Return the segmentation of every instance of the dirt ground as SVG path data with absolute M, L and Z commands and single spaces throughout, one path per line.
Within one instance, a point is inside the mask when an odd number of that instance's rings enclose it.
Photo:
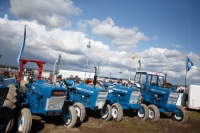
M 185 123 L 179 123 L 172 120 L 170 114 L 161 114 L 161 117 L 159 121 L 155 123 L 150 121 L 151 120 L 143 121 L 142 121 L 138 118 L 137 117 L 135 112 L 131 111 L 124 111 L 124 116 L 122 121 L 121 122 L 117 122 L 113 120 L 109 121 L 105 121 L 101 120 L 100 116 L 98 111 L 87 111 L 87 113 L 86 120 L 82 123 L 78 123 L 75 128 L 67 128 L 63 125 L 61 117 L 55 116 L 51 116 L 47 117 L 43 116 L 37 116 L 33 115 L 32 118 L 32 128 L 31 133 L 66 133 L 64 132 L 71 133 L 163 133 L 167 132 L 172 133 L 200 133 L 200 112 L 195 110 L 187 110 L 189 117 L 187 122 Z M 14 133 L 17 131 L 17 126 L 15 126 L 12 131 Z

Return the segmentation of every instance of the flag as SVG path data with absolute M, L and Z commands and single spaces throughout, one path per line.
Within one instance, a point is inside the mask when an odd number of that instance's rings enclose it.
M 138 70 L 142 69 L 141 68 L 141 60 L 139 60 L 138 63 L 139 63 L 139 67 Z
M 26 35 L 26 26 L 25 24 L 24 33 L 24 37 L 23 41 L 19 55 L 17 59 L 18 66 L 18 70 L 20 67 L 20 61 L 21 55 L 23 51 L 25 45 Z
M 191 68 L 191 66 L 194 66 L 193 62 L 191 61 L 190 60 L 187 56 L 186 65 L 186 69 L 188 72 Z
M 59 53 L 59 56 L 57 64 L 56 75 L 60 74 L 59 73 L 60 67 L 60 63 L 61 55 Z

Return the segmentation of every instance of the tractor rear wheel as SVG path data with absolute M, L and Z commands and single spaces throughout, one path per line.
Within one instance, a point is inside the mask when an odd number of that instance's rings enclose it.
M 149 112 L 148 108 L 145 104 L 141 104 L 141 109 L 138 110 L 138 118 L 142 119 L 143 120 L 147 120 L 149 117 Z
M 71 107 L 67 107 L 69 108 L 63 111 L 63 117 L 64 125 L 69 128 L 74 127 L 77 121 L 77 116 L 76 111 L 73 106 L 69 106 Z
M 72 106 L 75 108 L 76 112 L 79 122 L 83 122 L 85 118 L 86 114 L 86 111 L 84 105 L 82 103 L 78 102 L 79 103 L 76 103 Z
M 14 119 L 15 121 L 14 116 L 14 115 L 13 111 L 9 108 L 5 107 L 3 107 L 0 113 L 0 132 L 7 133 L 9 133 L 13 127 L 14 123 Z
M 104 108 L 100 110 L 100 114 L 102 119 L 105 121 L 109 121 L 112 117 L 112 110 L 110 105 L 108 103 L 107 105 L 103 107 Z
M 30 132 L 32 125 L 32 117 L 29 109 L 27 108 L 22 108 L 19 113 L 18 120 L 18 133 L 26 133 Z
M 17 89 L 15 85 L 16 84 L 12 84 L 8 86 L 9 88 L 9 89 L 8 93 L 4 102 L 4 105 L 2 106 L 5 106 L 9 108 L 13 109 L 17 106 L 15 105 L 17 101 L 16 95 L 17 97 L 17 91 L 16 93 Z
M 160 118 L 160 113 L 158 109 L 155 105 L 150 105 L 148 106 L 149 114 L 149 119 L 154 122 L 157 122 Z
M 187 121 L 188 119 L 188 115 L 185 109 L 181 106 L 177 106 L 177 107 L 179 110 L 180 116 L 176 115 L 178 114 L 173 114 L 172 117 L 173 120 L 183 123 Z
M 117 121 L 121 121 L 123 118 L 123 110 L 120 104 L 116 103 L 115 103 L 111 106 L 112 110 L 112 115 L 113 119 Z

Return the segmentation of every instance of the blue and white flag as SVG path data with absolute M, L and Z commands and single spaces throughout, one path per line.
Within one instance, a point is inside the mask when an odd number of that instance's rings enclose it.
M 24 33 L 24 37 L 21 49 L 19 55 L 17 59 L 18 67 L 19 70 L 20 68 L 20 61 L 21 55 L 23 51 L 25 45 L 26 35 L 26 26 L 25 24 Z
M 186 66 L 186 70 L 189 71 L 191 68 L 191 66 L 194 66 L 193 62 L 191 61 L 190 60 L 187 56 Z

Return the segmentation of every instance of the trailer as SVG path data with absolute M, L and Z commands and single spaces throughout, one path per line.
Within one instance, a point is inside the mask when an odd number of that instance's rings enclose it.
M 200 93 L 200 86 L 196 85 L 189 85 L 188 89 L 187 87 L 186 89 L 186 93 L 185 91 L 186 96 L 186 100 L 185 98 L 186 101 L 185 100 L 186 105 L 187 108 L 200 110 L 200 95 L 199 97 Z

